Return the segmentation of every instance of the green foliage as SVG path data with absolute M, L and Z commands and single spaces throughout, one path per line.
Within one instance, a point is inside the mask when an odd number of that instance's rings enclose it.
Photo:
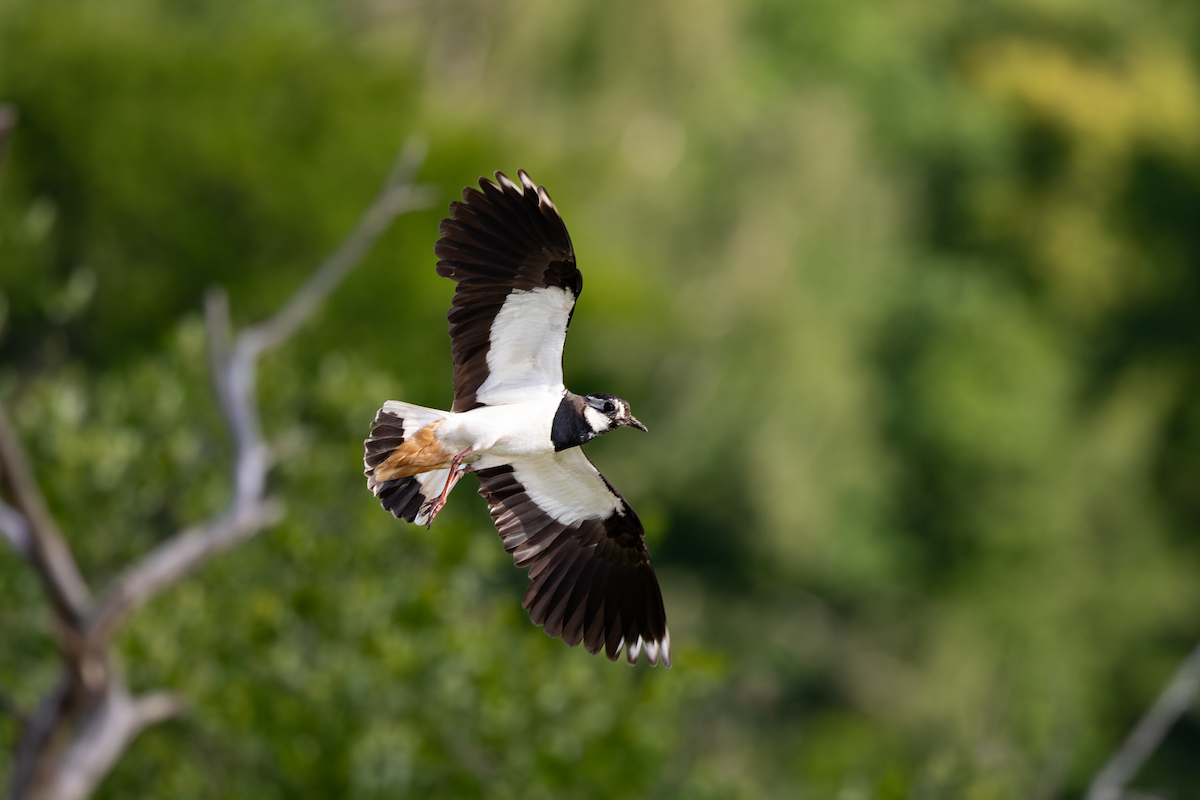
M 55 510 L 94 585 L 154 542 L 222 506 L 229 450 L 208 390 L 197 308 L 205 286 L 224 283 L 243 322 L 272 311 L 354 222 L 405 134 L 425 135 L 432 149 L 424 176 L 451 198 L 478 175 L 524 167 L 549 188 L 568 221 L 587 281 L 565 360 L 569 386 L 627 396 L 652 434 L 605 437 L 589 450 L 646 521 L 679 652 L 672 672 L 627 670 L 541 637 L 518 608 L 525 579 L 508 564 L 478 500 L 461 488 L 431 532 L 398 525 L 366 495 L 358 468 L 366 422 L 385 398 L 446 406 L 450 368 L 443 320 L 452 287 L 432 272 L 439 209 L 403 220 L 294 342 L 268 360 L 260 383 L 287 519 L 142 611 L 121 642 L 133 687 L 177 689 L 195 704 L 188 718 L 145 733 L 102 789 L 105 796 L 314 796 L 1011 798 L 1077 796 L 1197 636 L 1200 446 L 1200 246 L 1193 217 L 1200 194 L 1200 81 L 1194 10 L 1184 4 L 1039 0 L 907 4 L 706 0 L 699 3 L 450 3 L 11 0 L 0 6 L 0 96 L 22 112 L 0 200 L 3 386 Z M 54 677 L 50 625 L 29 572 L 9 553 L 0 554 L 0 683 L 28 708 Z M 1196 783 L 1194 719 L 1179 723 L 1137 785 L 1180 796 Z

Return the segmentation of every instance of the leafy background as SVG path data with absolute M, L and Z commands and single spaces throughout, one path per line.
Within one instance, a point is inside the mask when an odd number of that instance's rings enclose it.
M 431 531 L 403 526 L 378 509 L 361 480 L 361 440 L 374 410 L 388 397 L 447 407 L 451 377 L 444 318 L 453 286 L 433 273 L 439 208 L 401 220 L 305 331 L 264 365 L 267 430 L 283 455 L 274 487 L 289 506 L 284 523 L 214 563 L 139 614 L 120 643 L 133 689 L 169 686 L 191 699 L 190 715 L 144 733 L 100 790 L 100 797 L 1077 798 L 1200 633 L 1200 61 L 1200 12 L 1194 4 L 1148 0 L 699 0 L 695 2 L 415 0 L 1 0 L 0 96 L 21 112 L 0 198 L 0 394 L 13 412 L 49 497 L 94 586 L 138 552 L 223 505 L 229 449 L 207 383 L 199 298 L 210 284 L 226 285 L 243 324 L 273 311 L 354 223 L 405 136 L 422 135 L 432 147 L 424 175 L 448 201 L 480 175 L 526 168 L 565 214 L 587 279 L 564 365 L 569 387 L 626 396 L 652 433 L 607 436 L 588 450 L 644 518 L 669 609 L 676 666 L 671 672 L 613 665 L 540 635 L 518 606 L 526 580 L 501 551 L 479 497 L 461 488 Z M 54 678 L 52 622 L 31 574 L 11 552 L 0 552 L 0 687 L 30 707 Z M 1136 781 L 1162 797 L 1189 798 L 1200 783 L 1200 718 L 1179 722 Z M 0 745 L 16 742 L 16 723 L 0 717 Z

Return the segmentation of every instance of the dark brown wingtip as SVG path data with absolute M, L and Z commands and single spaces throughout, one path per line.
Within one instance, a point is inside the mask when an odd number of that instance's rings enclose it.
M 546 208 L 555 213 L 559 213 L 555 204 L 544 187 L 536 184 L 524 169 L 518 169 L 517 173 L 519 185 L 501 171 L 494 172 L 495 182 L 487 181 L 492 186 L 506 192 L 510 191 L 528 198 L 536 198 L 540 207 Z M 481 187 L 487 179 L 481 178 Z M 483 187 L 486 191 L 487 187 Z
M 519 195 L 523 194 L 523 189 L 514 182 L 506 175 L 500 171 L 496 171 L 494 174 L 496 184 L 503 190 L 508 191 L 510 190 Z

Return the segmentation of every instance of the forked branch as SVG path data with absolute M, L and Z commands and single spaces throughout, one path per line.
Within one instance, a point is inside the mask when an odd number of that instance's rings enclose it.
M 228 550 L 279 520 L 283 504 L 265 493 L 272 460 L 270 448 L 263 435 L 256 393 L 257 364 L 264 353 L 289 339 L 359 262 L 397 216 L 427 207 L 435 200 L 432 190 L 412 183 L 426 153 L 422 145 L 411 142 L 404 147 L 384 187 L 349 236 L 274 316 L 232 336 L 227 296 L 220 290 L 210 291 L 205 303 L 212 373 L 216 394 L 235 445 L 230 504 L 215 517 L 180 532 L 130 564 L 94 602 L 70 549 L 47 508 L 19 440 L 5 413 L 0 408 L 0 468 L 12 502 L 0 501 L 0 535 L 34 568 L 56 613 L 63 666 L 61 678 L 23 725 L 9 790 L 11 800 L 82 800 L 90 795 L 132 741 L 145 728 L 183 712 L 183 702 L 169 693 L 155 692 L 136 698 L 130 694 L 112 652 L 113 637 L 130 615 L 156 595 L 173 586 L 218 553 Z M 6 138 L 4 107 L 0 105 L 0 157 Z
M 1171 727 L 1193 703 L 1200 688 L 1200 644 L 1197 644 L 1176 670 L 1152 706 L 1145 712 L 1121 746 L 1111 757 L 1094 779 L 1085 800 L 1122 800 L 1127 784 L 1135 777 L 1146 760 L 1160 744 Z
M 16 503 L 15 509 L 5 505 L 6 531 L 12 530 L 6 538 L 23 545 L 23 549 L 54 607 L 60 623 L 71 629 L 78 629 L 90 601 L 90 593 L 67 544 L 47 508 L 40 489 L 29 467 L 25 454 L 4 409 L 0 407 L 0 468 Z

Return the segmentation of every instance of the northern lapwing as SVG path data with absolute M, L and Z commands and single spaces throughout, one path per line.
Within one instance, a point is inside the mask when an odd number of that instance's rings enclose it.
M 531 567 L 523 606 L 547 634 L 617 661 L 623 647 L 632 665 L 644 651 L 650 664 L 670 666 L 670 641 L 661 591 L 645 545 L 643 527 L 634 511 L 585 455 L 580 445 L 618 427 L 645 429 L 623 399 L 607 394 L 577 395 L 564 388 L 562 368 L 563 343 L 583 284 L 567 229 L 548 193 L 519 170 L 519 185 L 498 171 L 495 183 L 481 177 L 480 191 L 468 186 L 440 226 L 437 273 L 458 283 L 448 316 L 453 358 L 454 401 L 450 413 L 389 400 L 378 412 L 365 445 L 366 481 L 385 509 L 406 522 L 430 525 L 461 476 L 474 471 L 504 546 L 518 567 Z

